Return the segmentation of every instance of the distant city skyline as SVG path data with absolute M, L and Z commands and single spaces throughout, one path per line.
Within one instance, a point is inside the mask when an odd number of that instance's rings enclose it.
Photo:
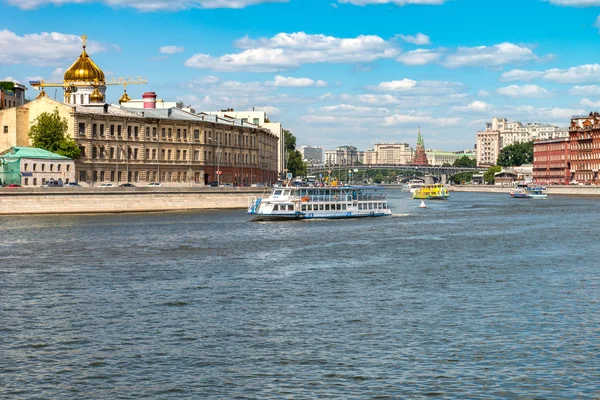
M 145 76 L 149 84 L 127 87 L 132 98 L 140 98 L 143 91 L 154 91 L 166 101 L 180 101 L 198 111 L 232 108 L 239 110 L 262 110 L 296 135 L 298 143 L 332 149 L 345 144 L 368 150 L 378 143 L 410 143 L 414 148 L 419 125 L 428 148 L 456 151 L 472 148 L 477 134 L 493 116 L 522 121 L 567 126 L 572 115 L 600 109 L 600 66 L 596 50 L 600 25 L 600 0 L 492 0 L 488 1 L 472 0 L 220 0 L 159 0 L 144 2 L 137 0 L 0 0 L 0 9 L 5 16 L 0 27 L 0 80 L 13 80 L 23 83 L 38 79 L 61 82 L 64 72 L 81 51 L 80 35 L 87 34 L 89 54 L 109 77 Z M 123 91 L 116 85 L 106 91 L 108 101 L 116 104 Z M 37 93 L 30 88 L 26 97 L 34 98 Z

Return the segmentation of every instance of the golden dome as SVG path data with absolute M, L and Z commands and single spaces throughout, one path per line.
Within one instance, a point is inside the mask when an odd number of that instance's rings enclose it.
M 104 97 L 96 87 L 95 89 L 92 94 L 91 94 L 89 99 L 90 101 L 90 103 L 103 103 L 104 101 Z
M 127 94 L 125 89 L 124 92 L 120 99 L 119 100 L 119 104 L 125 103 L 130 101 L 131 99 Z
M 65 73 L 64 78 L 64 82 L 81 81 L 96 81 L 99 83 L 105 83 L 105 76 L 102 70 L 91 60 L 86 51 L 86 41 L 87 37 L 82 35 L 83 43 L 83 50 L 79 57 Z

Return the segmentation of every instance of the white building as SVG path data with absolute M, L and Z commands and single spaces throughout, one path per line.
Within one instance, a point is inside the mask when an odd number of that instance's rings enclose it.
M 356 147 L 352 146 L 340 146 L 335 150 L 325 150 L 325 164 L 330 166 L 341 165 L 356 165 L 357 162 L 359 162 L 359 153 Z
M 319 146 L 300 146 L 299 150 L 302 156 L 303 161 L 310 164 L 319 165 L 324 164 L 323 147 Z
M 548 124 L 532 123 L 523 124 L 518 121 L 509 121 L 504 118 L 493 117 L 491 122 L 486 122 L 486 127 L 484 131 L 477 132 L 477 165 L 495 165 L 500 151 L 505 147 L 513 144 L 537 140 L 545 140 L 569 137 L 568 129 Z
M 147 105 L 150 102 L 154 103 L 154 107 L 151 108 L 160 109 L 165 109 L 176 108 L 194 114 L 196 113 L 194 109 L 190 107 L 185 107 L 183 102 L 170 102 L 159 99 L 156 98 L 156 94 L 153 92 L 147 92 L 143 95 L 147 98 L 139 99 L 130 99 L 125 93 L 118 102 L 124 107 L 138 109 L 148 108 Z M 154 97 L 153 101 L 151 97 Z
M 279 173 L 282 174 L 286 168 L 285 151 L 285 139 L 282 124 L 278 122 L 272 122 L 268 117 L 265 111 L 255 111 L 254 109 L 251 111 L 236 111 L 232 108 L 215 112 L 203 112 L 206 114 L 211 114 L 223 118 L 228 118 L 241 120 L 243 122 L 248 122 L 252 124 L 257 125 L 270 131 L 279 138 L 279 144 L 277 164 Z
M 465 151 L 457 152 L 450 152 L 435 150 L 427 150 L 426 154 L 429 165 L 434 166 L 443 166 L 444 164 L 448 164 L 453 165 L 455 161 L 465 156 L 471 159 L 476 159 L 476 153 L 471 151 L 472 152 L 463 152 Z
M 413 157 L 413 151 L 409 144 L 405 143 L 393 144 L 395 143 L 382 143 L 378 144 L 375 144 L 373 149 L 376 155 L 376 159 L 375 164 L 384 165 L 393 165 L 406 164 L 410 163 Z

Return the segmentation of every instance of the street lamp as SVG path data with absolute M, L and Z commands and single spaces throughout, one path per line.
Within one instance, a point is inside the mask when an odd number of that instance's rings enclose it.
M 212 141 L 217 143 L 217 187 L 220 187 L 220 172 L 221 172 L 219 167 L 220 165 L 220 141 L 209 137 L 207 140 Z

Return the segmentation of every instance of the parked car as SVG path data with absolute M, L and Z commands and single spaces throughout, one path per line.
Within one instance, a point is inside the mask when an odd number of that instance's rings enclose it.
M 109 187 L 115 187 L 113 183 L 103 183 L 98 186 L 104 188 Z
M 230 183 L 224 183 L 219 186 L 223 187 L 232 187 L 234 186 Z
M 220 184 L 216 181 L 212 182 L 207 183 L 207 186 L 212 187 L 218 187 L 219 185 Z
M 15 183 L 11 184 L 10 184 L 5 187 L 11 188 L 15 188 L 22 187 L 21 185 L 17 184 L 13 184 Z
M 79 183 L 75 182 L 71 182 L 67 183 L 63 186 L 68 188 L 71 187 L 81 187 L 81 185 Z
M 124 184 L 120 184 L 119 187 L 127 188 L 132 187 L 137 187 L 134 184 L 130 183 L 122 183 Z
M 160 187 L 162 186 L 160 182 L 151 182 L 147 184 L 146 183 L 146 187 Z
M 59 180 L 50 179 L 42 184 L 41 187 L 46 187 L 44 188 L 53 187 L 63 187 L 63 182 L 60 178 Z

